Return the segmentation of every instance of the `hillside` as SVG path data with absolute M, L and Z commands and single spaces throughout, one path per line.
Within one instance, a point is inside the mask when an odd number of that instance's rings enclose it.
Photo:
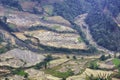
M 119 80 L 120 78 L 120 38 L 120 0 L 0 0 L 0 80 L 99 80 L 97 79 L 104 80 Z
M 119 51 L 119 38 L 120 36 L 118 35 L 120 31 L 119 30 L 119 19 L 118 21 L 119 13 L 119 9 L 120 11 L 119 7 L 120 1 L 116 1 L 108 0 L 110 1 L 104 0 L 106 1 L 94 0 L 91 1 L 87 0 L 83 1 L 79 0 L 75 1 L 71 0 L 66 0 L 66 1 L 62 3 L 64 4 L 55 4 L 56 9 L 55 10 L 55 11 L 57 14 L 62 16 L 66 18 L 67 20 L 72 21 L 74 20 L 74 18 L 81 14 L 86 13 L 88 13 L 88 15 L 86 19 L 86 22 L 89 26 L 89 28 L 94 39 L 97 43 L 97 44 L 106 48 L 113 51 Z M 66 8 L 65 9 L 63 12 L 62 8 Z M 75 5 L 78 4 L 77 6 Z M 64 7 L 59 7 L 62 6 Z M 65 7 L 68 6 L 70 7 Z

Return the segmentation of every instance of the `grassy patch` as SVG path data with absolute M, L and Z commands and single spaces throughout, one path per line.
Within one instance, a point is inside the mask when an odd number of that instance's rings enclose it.
M 77 38 L 79 42 L 83 42 L 83 39 L 80 37 Z
M 53 75 L 53 76 L 66 79 L 68 77 L 73 75 L 74 73 L 70 70 L 69 70 L 65 72 L 55 71 L 57 70 L 51 69 L 47 69 L 46 68 L 45 73 Z
M 51 27 L 56 30 L 60 29 L 62 27 L 56 25 L 56 26 Z
M 117 67 L 120 66 L 120 59 L 118 59 L 116 58 L 112 60 L 114 65 Z
M 16 69 L 12 71 L 12 73 L 18 75 L 22 76 L 26 76 L 27 78 L 28 74 L 28 72 L 27 74 L 24 70 L 20 69 Z
M 16 25 L 11 23 L 8 23 L 9 28 L 11 29 L 15 29 L 16 27 Z
M 52 15 L 53 13 L 53 6 L 51 5 L 45 5 L 47 6 L 43 6 L 44 10 L 47 14 Z
M 95 70 L 99 69 L 99 65 L 97 64 L 98 60 L 95 60 L 91 61 L 88 65 L 88 67 L 91 69 L 95 69 Z

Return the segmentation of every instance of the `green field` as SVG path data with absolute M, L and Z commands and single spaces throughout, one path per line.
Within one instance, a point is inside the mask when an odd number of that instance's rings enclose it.
M 120 66 L 120 59 L 115 58 L 114 60 L 113 58 L 113 62 L 116 67 L 119 66 Z
M 51 69 L 47 69 L 46 68 L 45 73 L 53 75 L 53 76 L 66 79 L 68 77 L 73 75 L 74 73 L 70 70 L 69 70 L 65 72 L 55 71 L 57 70 Z

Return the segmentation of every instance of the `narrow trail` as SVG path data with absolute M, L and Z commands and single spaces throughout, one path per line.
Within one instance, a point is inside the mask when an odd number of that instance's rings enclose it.
M 85 20 L 88 14 L 87 13 L 85 14 L 79 15 L 79 16 L 75 18 L 75 23 L 80 26 L 81 30 L 83 31 L 86 36 L 87 39 L 91 45 L 95 46 L 98 50 L 103 51 L 106 53 L 113 54 L 111 53 L 115 53 L 114 52 L 107 49 L 103 47 L 98 45 L 94 40 L 90 32 L 89 27 L 85 22 Z

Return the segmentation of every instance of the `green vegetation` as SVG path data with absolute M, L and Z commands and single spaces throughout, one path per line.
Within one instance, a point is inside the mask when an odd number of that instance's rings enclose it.
M 78 40 L 80 43 L 84 41 L 83 40 L 81 37 L 78 37 Z
M 101 55 L 101 57 L 99 59 L 102 61 L 106 60 L 106 59 L 105 55 Z
M 34 69 L 40 69 L 44 66 L 46 66 L 46 62 L 41 62 L 37 64 L 34 66 Z
M 120 44 L 119 46 L 120 42 L 119 42 L 120 40 L 120 29 L 116 23 L 111 16 L 113 16 L 119 13 L 120 10 L 119 9 L 120 5 L 119 7 L 120 1 L 116 1 L 110 0 L 109 1 L 105 0 L 103 1 L 93 0 L 92 2 L 88 2 L 93 5 L 93 6 L 86 19 L 86 23 L 90 26 L 89 28 L 94 39 L 97 43 L 98 44 L 110 50 L 115 51 L 120 51 Z M 102 10 L 106 7 L 107 7 L 108 10 L 111 11 L 112 14 L 102 12 L 104 11 Z M 107 3 L 109 5 L 105 6 L 105 4 L 103 3 Z M 97 4 L 99 6 L 96 6 Z M 96 5 L 94 5 L 95 3 Z
M 43 16 L 42 19 L 44 20 L 48 20 L 47 16 Z
M 120 65 L 120 59 L 115 58 L 114 60 L 113 58 L 113 62 L 116 67 L 119 67 Z
M 71 57 L 68 55 L 66 55 L 66 58 L 69 59 Z
M 5 6 L 7 6 L 18 9 L 18 10 L 22 10 L 22 8 L 18 1 L 19 0 L 9 0 L 11 1 L 5 0 L 0 0 L 0 3 L 4 5 Z
M 3 40 L 1 36 L 0 39 L 0 43 L 4 41 Z
M 104 14 L 99 11 L 99 14 L 98 11 L 95 12 L 91 12 L 88 16 L 86 20 L 87 24 L 89 24 L 90 27 L 91 25 L 90 29 L 91 33 L 93 36 L 93 37 L 98 44 L 108 49 L 115 51 L 119 51 L 119 41 L 120 37 L 119 39 L 120 36 L 117 34 L 120 34 L 120 29 L 117 25 L 112 19 L 111 17 Z M 94 15 L 96 16 L 93 16 Z
M 96 47 L 95 47 L 91 45 L 89 45 L 88 53 L 98 53 L 99 52 Z
M 110 50 L 115 51 L 120 51 L 120 29 L 111 16 L 115 16 L 115 17 L 119 14 L 120 10 L 119 8 L 120 6 L 120 1 L 118 0 L 115 1 L 111 0 L 91 0 L 93 1 L 87 0 L 66 0 L 62 3 L 58 3 L 54 4 L 55 10 L 54 8 L 54 12 L 55 16 L 56 14 L 61 16 L 68 20 L 68 21 L 73 22 L 74 22 L 74 18 L 79 15 L 84 13 L 88 13 L 88 15 L 85 21 L 86 21 L 86 23 L 90 26 L 89 28 L 94 39 L 99 45 L 104 47 Z M 111 13 L 105 13 L 103 10 L 107 8 L 110 12 Z
M 16 28 L 16 25 L 11 23 L 8 23 L 8 27 L 13 30 Z
M 53 57 L 51 55 L 47 55 L 43 62 L 41 62 L 35 65 L 34 68 L 37 69 L 45 68 L 46 70 L 48 67 L 48 65 L 51 60 L 53 60 Z
M 86 38 L 86 36 L 79 26 L 72 22 L 71 21 L 72 28 L 78 32 L 81 38 L 86 44 L 87 45 L 89 45 L 89 42 Z
M 42 7 L 45 9 L 44 10 L 48 15 L 52 15 L 53 13 L 53 6 L 51 5 L 46 5 Z
M 89 64 L 89 68 L 92 69 L 99 69 L 99 64 L 98 66 L 97 61 L 91 61 Z
M 26 78 L 28 77 L 28 73 L 27 73 L 23 70 L 19 68 L 20 69 L 16 69 L 12 71 L 12 74 L 16 75 L 14 74 L 18 75 L 23 76 Z
M 110 53 L 108 56 L 105 56 L 104 54 L 100 56 L 99 60 L 104 61 L 111 58 L 111 57 Z
M 54 13 L 58 15 L 62 16 L 66 19 L 70 21 L 73 21 L 75 17 L 83 13 L 85 9 L 89 9 L 86 7 L 88 6 L 90 8 L 88 3 L 84 3 L 86 2 L 83 0 L 66 0 L 62 3 L 58 3 L 54 4 L 55 10 L 54 8 Z M 87 6 L 85 6 L 86 4 Z M 83 7 L 84 5 L 84 9 Z
M 33 11 L 32 13 L 37 14 L 42 14 L 44 12 L 41 12 L 35 7 L 34 6 Z
M 6 23 L 7 21 L 7 17 L 6 16 L 2 16 L 0 17 L 2 21 L 2 22 Z
M 73 56 L 73 59 L 76 60 L 78 58 L 75 56 Z
M 74 75 L 74 73 L 70 70 L 69 70 L 65 72 L 55 71 L 57 70 L 51 69 L 47 69 L 46 68 L 45 73 L 53 75 L 53 76 L 65 79 L 70 76 Z
M 0 48 L 0 54 L 4 53 L 11 49 L 12 47 L 9 45 L 5 45 L 7 46 L 4 46 Z
M 118 70 L 118 72 L 116 73 L 114 73 L 113 77 L 118 78 L 120 78 L 120 59 L 114 58 L 113 61 L 114 64 Z
M 7 51 L 5 47 L 1 47 L 3 48 L 0 48 L 0 54 L 6 52 Z
M 58 26 L 53 26 L 52 28 L 56 30 L 58 30 L 62 27 Z

